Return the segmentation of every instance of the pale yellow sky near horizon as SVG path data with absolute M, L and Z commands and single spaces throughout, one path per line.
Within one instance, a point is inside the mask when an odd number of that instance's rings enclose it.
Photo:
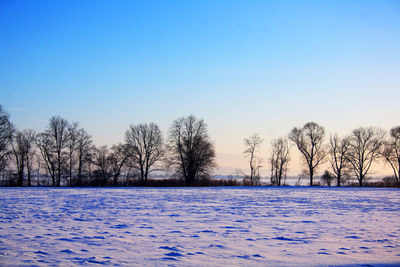
M 213 172 L 216 176 L 217 174 L 226 175 L 238 175 L 237 169 L 247 173 L 249 172 L 248 161 L 243 155 L 239 154 L 231 154 L 217 153 L 216 158 L 217 163 L 217 167 Z M 374 161 L 369 172 L 368 177 L 373 177 L 392 176 L 393 172 L 390 166 L 385 163 L 383 159 L 379 159 Z M 307 167 L 301 163 L 301 156 L 299 152 L 292 148 L 290 156 L 291 159 L 289 163 L 288 170 L 288 176 L 296 176 L 301 174 L 303 169 Z M 261 171 L 261 177 L 269 176 L 270 167 L 267 161 L 269 156 L 268 154 L 261 154 L 259 154 L 263 160 Z M 317 176 L 322 174 L 326 169 L 332 172 L 328 157 L 324 164 L 319 167 L 317 171 Z

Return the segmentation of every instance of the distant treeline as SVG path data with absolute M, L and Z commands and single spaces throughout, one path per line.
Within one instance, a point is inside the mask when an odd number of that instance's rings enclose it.
M 51 117 L 45 130 L 38 133 L 32 130 L 17 130 L 11 122 L 9 115 L 0 104 L 0 185 L 5 186 L 180 186 L 222 186 L 261 185 L 260 171 L 263 161 L 258 153 L 263 140 L 256 134 L 244 139 L 245 150 L 243 155 L 248 158 L 250 173 L 237 173 L 242 179 L 235 179 L 233 175 L 228 179 L 212 179 L 210 173 L 216 166 L 214 145 L 208 134 L 206 124 L 192 115 L 175 120 L 170 127 L 165 141 L 158 126 L 154 123 L 132 125 L 126 130 L 124 142 L 109 147 L 105 146 L 97 147 L 93 145 L 92 138 L 77 122 L 69 122 L 58 115 Z M 358 186 L 400 186 L 400 126 L 392 128 L 388 134 L 383 129 L 372 127 L 363 127 L 355 129 L 352 133 L 344 137 L 332 135 L 326 140 L 325 129 L 313 121 L 302 126 L 293 128 L 288 135 L 273 140 L 267 161 L 270 172 L 268 185 L 280 186 L 285 184 L 288 169 L 289 155 L 292 143 L 300 152 L 306 169 L 298 178 L 309 177 L 309 185 L 341 185 L 355 186 L 350 177 L 356 177 Z M 366 183 L 366 179 L 373 163 L 383 159 L 393 171 L 393 177 L 387 177 L 380 182 Z M 330 162 L 331 169 L 325 171 L 317 184 L 314 180 L 318 168 L 326 161 Z M 149 178 L 150 173 L 157 171 L 170 172 L 172 179 Z

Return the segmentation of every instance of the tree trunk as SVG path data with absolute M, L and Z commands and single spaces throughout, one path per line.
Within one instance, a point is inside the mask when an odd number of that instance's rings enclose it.
M 69 172 L 69 185 L 71 188 L 72 174 L 72 165 L 71 167 L 72 161 L 70 161 Z
M 82 184 L 82 158 L 81 154 L 79 154 L 78 167 L 77 183 L 78 186 L 81 186 Z
M 58 155 L 58 164 L 57 168 L 58 166 L 57 173 L 57 186 L 60 187 L 61 183 L 61 153 L 59 150 Z
M 30 188 L 31 186 L 31 171 L 28 169 L 27 173 L 28 185 Z
M 18 180 L 17 185 L 20 187 L 24 186 L 23 185 L 23 171 L 22 174 L 19 170 L 18 173 Z
M 118 184 L 118 179 L 119 173 L 115 173 L 117 174 L 114 174 L 113 185 L 115 188 Z
M 188 174 L 186 178 L 186 186 L 193 186 L 194 184 L 195 179 L 195 175 L 193 174 Z
M 359 179 L 358 177 L 359 182 L 359 186 L 362 187 L 363 186 L 363 182 L 364 176 L 361 169 L 360 171 L 359 169 Z

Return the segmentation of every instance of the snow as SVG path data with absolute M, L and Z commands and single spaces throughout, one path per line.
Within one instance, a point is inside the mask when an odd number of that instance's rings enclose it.
M 52 265 L 59 266 L 82 265 L 170 266 L 299 266 L 350 265 L 358 266 L 364 264 L 392 266 L 400 265 L 400 191 L 394 189 L 346 188 L 272 187 L 238 187 L 232 188 L 86 188 L 77 189 L 61 188 L 0 188 L 0 265 Z

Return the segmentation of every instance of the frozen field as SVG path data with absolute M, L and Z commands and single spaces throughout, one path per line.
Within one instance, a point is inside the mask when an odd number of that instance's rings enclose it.
M 166 188 L 82 189 L 24 188 L 20 189 L 0 188 L 0 265 L 49 265 L 62 266 L 79 265 L 180 266 L 232 266 L 355 265 L 369 264 L 374 265 L 400 265 L 400 190 L 393 189 L 325 188 L 298 188 L 294 187 L 270 188 Z

